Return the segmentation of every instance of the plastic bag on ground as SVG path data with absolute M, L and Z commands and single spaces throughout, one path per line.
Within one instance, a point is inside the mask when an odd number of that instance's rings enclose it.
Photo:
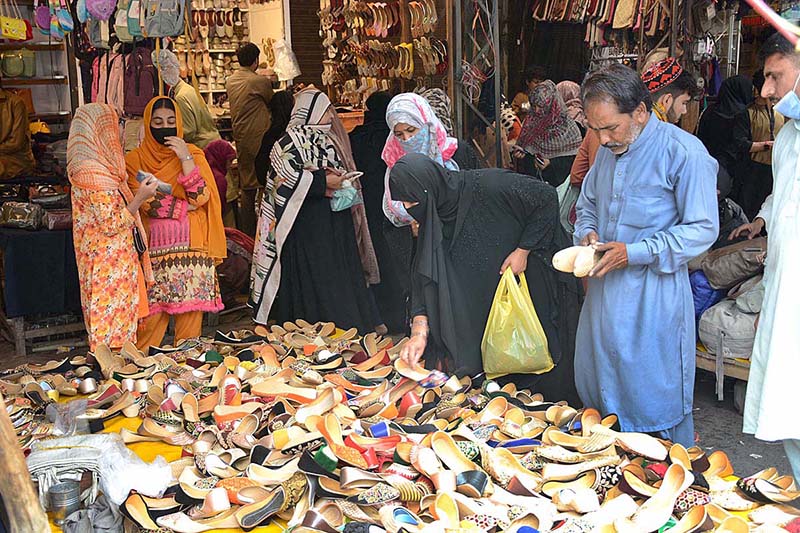
M 546 337 L 532 302 L 524 274 L 520 274 L 519 285 L 511 269 L 507 269 L 500 280 L 488 318 L 481 346 L 484 371 L 489 379 L 513 373 L 538 374 L 548 372 L 554 367 Z

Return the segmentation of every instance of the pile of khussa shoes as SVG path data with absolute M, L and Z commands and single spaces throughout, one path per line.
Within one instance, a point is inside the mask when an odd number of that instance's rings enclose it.
M 225 334 L 141 353 L 129 344 L 116 354 L 102 346 L 89 356 L 20 367 L 6 373 L 0 385 L 23 448 L 54 435 L 42 414 L 49 403 L 74 398 L 88 399 L 88 408 L 81 416 L 97 423 L 128 416 L 136 429 L 120 430 L 124 443 L 158 442 L 181 448 L 182 457 L 170 463 L 174 480 L 159 499 L 132 492 L 120 510 L 143 531 L 203 532 L 223 528 L 251 529 L 275 522 L 302 532 L 496 532 L 606 532 L 783 531 L 794 526 L 800 511 L 787 504 L 800 496 L 791 478 L 771 468 L 738 480 L 724 452 L 682 447 L 641 433 L 620 432 L 615 416 L 547 401 L 537 394 L 487 380 L 480 383 L 405 364 L 398 356 L 405 341 L 341 330 L 331 323 L 310 324 L 300 320 L 283 325 Z

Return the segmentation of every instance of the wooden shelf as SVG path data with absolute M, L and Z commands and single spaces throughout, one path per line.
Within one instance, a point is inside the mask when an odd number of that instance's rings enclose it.
M 29 118 L 41 120 L 46 121 L 56 121 L 71 120 L 72 116 L 71 112 L 67 111 L 63 111 L 56 113 L 37 113 L 29 114 Z
M 50 78 L 4 78 L 2 83 L 6 86 L 29 86 L 52 85 L 60 85 L 69 83 L 66 76 L 55 76 Z
M 0 43 L 0 51 L 5 50 L 9 50 L 26 49 L 36 51 L 49 51 L 60 50 L 64 48 L 64 43 L 63 42 L 51 43 L 27 43 L 23 42 L 19 43 Z
M 214 53 L 235 53 L 238 51 L 233 49 L 209 49 L 211 50 L 199 51 L 195 52 L 202 54 L 203 52 Z M 174 51 L 177 53 L 185 53 L 188 51 L 184 48 L 176 48 Z

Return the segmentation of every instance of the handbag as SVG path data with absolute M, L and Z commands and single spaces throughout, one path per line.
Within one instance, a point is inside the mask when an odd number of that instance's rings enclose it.
M 147 246 L 145 241 L 143 237 L 139 231 L 138 227 L 134 226 L 133 230 L 133 234 L 134 246 L 137 253 L 140 256 L 147 251 Z
M 29 198 L 32 203 L 42 206 L 45 209 L 63 209 L 69 207 L 70 201 L 70 193 L 62 187 L 58 188 L 51 186 L 41 186 L 37 187 L 32 187 L 29 192 Z
M 75 7 L 76 13 L 77 18 L 80 24 L 85 24 L 90 17 L 87 9 L 85 0 L 78 0 Z
M 2 184 L 0 187 L 0 204 L 11 201 L 20 201 L 22 198 L 22 189 L 20 185 L 14 185 Z
M 38 29 L 45 35 L 49 35 L 50 29 L 50 11 L 48 6 L 38 4 L 40 0 L 36 0 L 33 11 L 34 17 L 34 21 Z
M 41 226 L 43 216 L 44 212 L 41 206 L 29 203 L 17 202 L 5 202 L 0 208 L 0 226 L 19 229 L 38 230 Z
M 767 248 L 767 239 L 763 237 L 744 241 L 712 251 L 702 261 L 701 267 L 713 288 L 718 289 L 728 289 L 749 278 L 758 274 L 763 270 Z
M 143 235 L 139 231 L 138 227 L 134 225 L 132 232 L 133 236 L 134 247 L 138 255 L 141 257 L 142 254 L 147 251 L 147 244 Z M 123 200 L 123 205 L 127 205 L 127 201 L 120 190 L 120 195 Z
M 10 51 L 5 52 L 0 55 L 0 69 L 5 77 L 14 78 L 21 76 L 24 72 L 24 63 L 22 53 L 18 50 Z
M 8 5 L 4 0 L 0 0 L 0 37 L 12 40 L 24 41 L 27 37 L 27 31 L 25 23 L 14 0 L 9 0 Z
M 73 32 L 74 28 L 74 21 L 71 14 L 69 10 L 64 4 L 63 0 L 60 0 L 58 9 L 56 7 L 56 14 L 59 26 L 62 28 L 65 33 Z
M 19 52 L 20 52 L 23 62 L 23 71 L 21 77 L 32 78 L 36 76 L 36 55 L 34 51 L 26 48 L 22 48 Z
M 108 21 L 110 18 L 116 7 L 116 0 L 86 0 L 86 7 L 90 16 L 97 21 Z
M 50 36 L 55 39 L 60 40 L 65 37 L 65 33 L 63 29 L 59 24 L 57 15 L 54 9 L 50 8 L 50 28 L 49 32 Z
M 361 196 L 360 191 L 351 185 L 343 185 L 341 189 L 335 190 L 331 199 L 331 208 L 333 212 L 338 212 L 346 210 L 358 205 L 363 204 L 363 200 Z M 348 183 L 346 180 L 344 183 Z
M 66 230 L 72 227 L 72 209 L 54 209 L 45 212 L 43 220 L 43 226 L 52 231 L 55 230 Z

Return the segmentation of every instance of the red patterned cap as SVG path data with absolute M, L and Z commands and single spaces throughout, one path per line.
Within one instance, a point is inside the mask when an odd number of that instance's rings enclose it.
M 677 79 L 683 71 L 683 69 L 675 58 L 668 57 L 651 65 L 646 71 L 642 73 L 642 80 L 650 93 L 654 93 L 666 87 Z

